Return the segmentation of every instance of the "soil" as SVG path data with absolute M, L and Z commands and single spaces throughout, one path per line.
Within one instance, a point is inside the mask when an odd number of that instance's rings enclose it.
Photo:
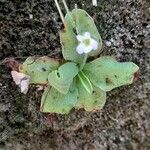
M 149 0 L 104 0 L 98 1 L 98 7 L 93 7 L 90 0 L 68 0 L 68 5 L 70 9 L 74 8 L 74 4 L 77 3 L 79 8 L 83 8 L 91 15 L 96 17 L 95 22 L 104 42 L 104 47 L 101 55 L 110 55 L 114 56 L 121 61 L 131 61 L 140 66 L 140 78 L 130 86 L 124 86 L 107 93 L 107 103 L 101 111 L 97 112 L 86 112 L 83 110 L 72 110 L 70 114 L 66 115 L 43 114 L 39 110 L 41 92 L 36 91 L 33 85 L 28 94 L 24 95 L 19 92 L 19 89 L 12 80 L 10 73 L 10 69 L 1 64 L 0 67 L 0 150 L 70 150 L 146 150 L 150 150 L 150 17 L 150 4 Z M 59 31 L 64 27 L 59 16 L 53 0 L 0 0 L 0 64 L 6 57 L 13 57 L 19 61 L 23 61 L 29 56 L 41 56 L 46 55 L 61 58 L 61 47 L 59 39 Z

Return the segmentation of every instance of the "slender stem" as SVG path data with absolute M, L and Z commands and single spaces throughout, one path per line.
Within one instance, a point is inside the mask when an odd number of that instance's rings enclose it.
M 61 10 L 57 0 L 54 0 L 59 13 L 62 21 L 65 27 L 65 21 L 64 16 Z
M 65 8 L 67 12 L 68 13 L 69 13 L 69 9 L 67 5 L 65 0 L 62 0 Z
M 66 11 L 70 18 L 71 23 L 73 28 L 75 27 L 75 21 L 74 21 L 69 9 L 66 3 L 66 0 L 62 0 L 63 3 Z
M 77 9 L 77 4 L 75 4 L 75 13 L 76 23 L 75 27 L 76 25 L 76 31 L 78 35 L 79 33 L 79 32 L 77 28 L 77 24 L 79 23 L 78 20 L 77 11 L 78 7 Z
M 84 57 L 83 61 L 80 67 L 80 72 L 82 70 L 87 60 L 88 54 L 85 54 Z

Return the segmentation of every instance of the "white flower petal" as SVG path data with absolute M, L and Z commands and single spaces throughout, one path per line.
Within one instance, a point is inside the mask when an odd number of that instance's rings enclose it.
M 16 71 L 11 71 L 11 74 L 15 83 L 16 83 L 17 86 L 18 84 L 21 89 L 21 92 L 25 94 L 27 93 L 29 85 L 30 80 L 30 76 L 26 75 L 27 74 L 20 73 Z
M 91 38 L 91 36 L 90 32 L 85 32 L 82 37 L 82 35 L 78 35 L 76 36 L 78 41 L 80 42 L 76 49 L 76 51 L 80 54 L 85 53 L 89 53 L 90 51 L 98 49 L 98 46 L 99 44 L 95 39 Z
M 21 79 L 23 79 L 25 77 L 29 78 L 29 76 L 25 74 L 17 72 L 18 71 L 11 71 L 11 74 L 15 83 L 17 84 L 15 85 L 19 85 L 21 81 Z
M 20 83 L 21 77 L 20 73 L 19 75 L 17 71 L 11 71 L 11 73 L 13 80 L 16 84 L 17 85 L 21 84 Z
M 83 43 L 81 43 L 77 46 L 76 50 L 78 53 L 79 54 L 83 54 L 84 52 L 85 47 Z
M 84 34 L 84 38 L 91 38 L 91 36 L 90 32 L 85 32 Z
M 82 42 L 84 38 L 83 37 L 82 35 L 77 35 L 76 37 L 79 42 Z
M 90 44 L 88 47 L 87 45 L 84 49 L 84 53 L 88 53 L 92 50 L 92 46 Z
M 28 92 L 29 86 L 29 78 L 25 78 L 23 79 L 22 79 L 20 83 L 21 93 L 27 94 L 26 93 Z
M 92 39 L 91 38 L 91 42 L 92 50 L 96 50 L 98 47 L 98 42 L 96 40 Z

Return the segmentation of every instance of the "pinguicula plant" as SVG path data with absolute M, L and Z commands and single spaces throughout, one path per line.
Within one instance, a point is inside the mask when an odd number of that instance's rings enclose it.
M 67 12 L 65 18 L 63 15 L 58 4 L 57 0 L 55 0 L 56 5 L 59 11 L 60 15 L 65 27 L 63 31 L 60 32 L 60 39 L 62 46 L 62 52 L 64 60 L 62 61 L 52 58 L 46 56 L 42 57 L 30 57 L 26 59 L 24 63 L 19 64 L 19 70 L 12 70 L 12 76 L 16 84 L 20 86 L 21 92 L 26 94 L 28 90 L 30 84 L 46 85 L 45 91 L 42 96 L 40 109 L 42 112 L 53 113 L 65 114 L 69 113 L 72 108 L 78 109 L 82 108 L 88 111 L 98 110 L 102 109 L 106 101 L 106 92 L 123 85 L 127 85 L 133 83 L 135 73 L 139 70 L 139 67 L 135 64 L 131 62 L 117 62 L 113 57 L 109 56 L 104 56 L 96 58 L 101 51 L 102 45 L 102 41 L 101 37 L 93 20 L 86 11 L 77 8 L 77 5 L 71 12 L 67 6 L 65 0 L 63 0 L 63 3 Z M 95 60 L 89 61 L 88 57 L 92 57 Z

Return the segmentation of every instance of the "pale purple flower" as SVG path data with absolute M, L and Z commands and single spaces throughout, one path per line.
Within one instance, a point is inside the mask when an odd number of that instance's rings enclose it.
M 29 88 L 30 76 L 26 75 L 27 74 L 20 73 L 16 71 L 11 71 L 11 76 L 12 74 L 13 79 L 17 86 L 18 84 L 19 88 L 20 86 L 21 92 L 22 93 L 26 94 L 27 93 Z
M 91 38 L 91 36 L 89 32 L 85 32 L 84 35 L 77 35 L 76 37 L 79 42 L 80 42 L 76 49 L 76 50 L 79 54 L 88 53 L 93 50 L 96 50 L 98 47 L 98 43 L 95 39 Z

